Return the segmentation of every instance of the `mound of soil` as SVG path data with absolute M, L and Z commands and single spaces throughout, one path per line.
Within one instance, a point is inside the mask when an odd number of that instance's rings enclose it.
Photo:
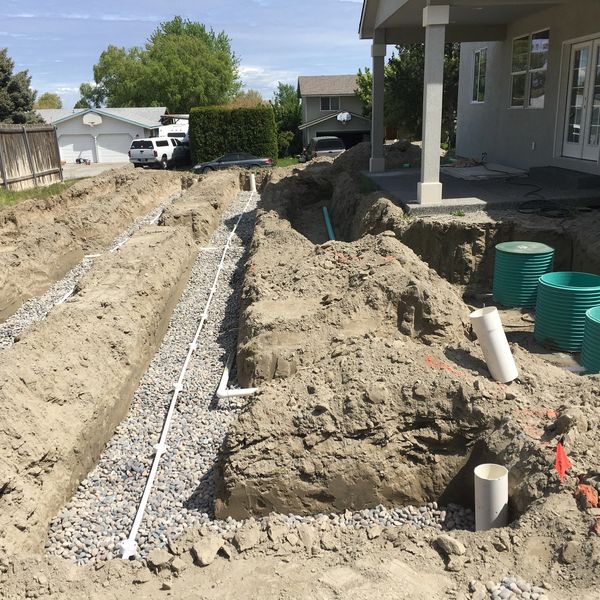
M 548 425 L 569 398 L 580 397 L 597 404 L 598 381 L 580 378 L 514 347 L 521 373 L 520 380 L 507 387 L 492 382 L 466 321 L 471 308 L 464 304 L 455 288 L 433 271 L 389 231 L 374 237 L 368 235 L 353 243 L 331 242 L 315 246 L 273 210 L 259 215 L 244 287 L 237 372 L 243 385 L 260 385 L 261 393 L 230 431 L 223 450 L 221 469 L 222 483 L 216 506 L 217 516 L 244 517 L 276 511 L 302 514 L 436 500 L 470 503 L 472 494 L 467 493 L 473 465 L 494 459 L 511 468 L 512 507 L 518 514 L 555 483 L 551 468 L 553 456 L 536 437 L 522 435 Z M 587 422 L 580 435 L 587 435 Z
M 386 169 L 391 170 L 401 169 L 408 166 L 413 167 L 419 166 L 421 158 L 421 148 L 415 144 L 405 141 L 400 141 L 393 144 L 384 145 L 384 153 Z M 354 146 L 343 153 L 334 160 L 333 167 L 335 172 L 358 173 L 362 171 L 368 171 L 369 167 L 369 160 L 371 156 L 371 146 L 370 142 L 363 142 Z
M 240 190 L 240 181 L 242 174 L 235 171 L 218 171 L 203 176 L 185 192 L 184 196 L 176 203 L 167 208 L 160 219 L 160 224 L 168 226 L 173 225 L 182 225 L 189 228 L 195 241 L 199 244 L 203 244 L 209 239 L 218 223 L 223 212 Z
M 55 281 L 62 277 L 88 253 L 94 253 L 104 248 L 136 219 L 150 211 L 182 188 L 182 174 L 160 171 L 143 171 L 129 167 L 109 171 L 95 178 L 78 182 L 62 194 L 46 199 L 30 200 L 0 211 L 0 322 L 14 313 L 25 300 L 42 293 Z
M 182 229 L 151 227 L 140 230 L 117 252 L 99 258 L 91 270 L 82 280 L 74 297 L 53 310 L 47 318 L 29 328 L 18 343 L 0 355 L 0 546 L 16 554 L 41 550 L 49 521 L 69 497 L 75 487 L 94 465 L 116 426 L 127 412 L 131 398 L 168 325 L 171 312 L 187 280 L 189 270 L 195 257 L 195 247 L 188 233 Z

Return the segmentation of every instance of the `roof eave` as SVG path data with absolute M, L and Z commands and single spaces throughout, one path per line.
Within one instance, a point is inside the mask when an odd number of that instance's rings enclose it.
M 146 129 L 152 129 L 160 126 L 160 121 L 156 123 L 141 122 L 132 120 L 103 110 L 98 108 L 89 108 L 66 116 L 51 123 L 55 125 L 59 124 L 78 116 L 82 116 L 91 112 L 97 113 L 101 115 L 145 128 Z

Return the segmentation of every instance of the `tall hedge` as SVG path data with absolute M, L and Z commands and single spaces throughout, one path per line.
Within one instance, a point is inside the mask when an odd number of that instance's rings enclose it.
M 191 109 L 189 121 L 189 134 L 192 157 L 196 163 L 212 160 L 224 154 L 234 152 L 246 152 L 259 157 L 270 157 L 276 162 L 278 154 L 277 134 L 273 110 L 271 106 L 258 106 L 249 108 L 211 107 L 199 107 Z

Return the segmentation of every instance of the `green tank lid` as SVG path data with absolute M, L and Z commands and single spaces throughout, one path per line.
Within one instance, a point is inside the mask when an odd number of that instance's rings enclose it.
M 496 245 L 496 249 L 503 252 L 518 254 L 538 254 L 553 253 L 554 249 L 540 242 L 526 241 L 511 241 L 509 242 L 500 243 Z

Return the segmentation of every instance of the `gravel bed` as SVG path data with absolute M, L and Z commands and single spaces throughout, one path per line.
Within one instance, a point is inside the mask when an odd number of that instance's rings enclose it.
M 202 314 L 229 234 L 249 197 L 249 193 L 241 193 L 231 206 L 208 245 L 210 249 L 200 253 L 180 301 L 174 311 L 165 338 L 136 391 L 128 416 L 119 426 L 96 467 L 81 484 L 70 502 L 51 524 L 47 549 L 49 553 L 74 559 L 79 562 L 120 556 L 119 542 L 127 537 L 144 488 L 153 456 L 153 446 L 157 443 L 173 390 Z M 227 353 L 233 351 L 237 337 L 238 293 L 242 278 L 243 258 L 254 227 L 254 207 L 251 203 L 232 241 L 198 347 L 190 364 L 167 442 L 168 450 L 162 457 L 156 483 L 148 505 L 143 526 L 158 527 L 163 515 L 160 506 L 160 498 L 176 498 L 177 508 L 183 508 L 181 500 L 190 488 L 196 489 L 201 481 L 210 479 L 211 467 L 222 437 L 241 403 L 225 403 L 213 410 L 209 406 L 223 370 Z M 190 454 L 185 460 L 173 461 L 173 453 L 184 449 Z M 195 504 L 208 508 L 213 492 L 202 504 L 202 492 L 196 495 Z M 176 530 L 183 531 L 187 510 L 182 512 Z M 142 532 L 138 539 L 142 548 L 149 535 Z M 167 539 L 159 527 L 158 541 L 163 544 Z M 192 416 L 195 404 L 202 414 Z M 151 546 L 156 538 L 153 531 L 148 542 Z M 181 414 L 193 420 L 189 427 Z
M 52 285 L 43 295 L 31 299 L 23 303 L 18 310 L 0 325 L 0 352 L 12 346 L 26 329 L 34 323 L 45 319 L 51 309 L 55 306 L 65 301 L 74 291 L 77 283 L 93 264 L 93 259 L 96 255 L 86 257 L 60 280 Z M 136 232 L 143 226 L 154 223 L 159 219 L 165 208 L 181 196 L 181 191 L 169 198 L 153 211 L 136 220 L 129 229 L 114 240 L 106 251 L 113 252 L 117 250 Z
M 202 314 L 228 236 L 248 198 L 249 193 L 241 193 L 227 212 L 221 225 L 194 265 L 189 282 L 173 314 L 164 340 L 135 393 L 129 414 L 110 441 L 98 465 L 81 484 L 71 501 L 51 524 L 47 546 L 48 553 L 84 563 L 104 560 L 121 556 L 119 543 L 127 538 L 144 488 L 153 457 L 153 446 L 157 443 L 176 382 Z M 243 525 L 243 521 L 212 519 L 215 488 L 215 459 L 228 428 L 248 399 L 236 398 L 217 401 L 215 393 L 229 354 L 235 351 L 240 295 L 247 246 L 254 228 L 254 205 L 252 201 L 232 241 L 198 346 L 189 365 L 183 389 L 179 396 L 167 442 L 167 450 L 162 457 L 137 540 L 141 557 L 193 526 L 208 524 L 215 531 L 226 535 Z M 394 527 L 409 525 L 419 528 L 433 527 L 439 530 L 474 529 L 474 516 L 471 510 L 452 504 L 444 508 L 434 502 L 420 507 L 407 506 L 395 509 L 377 508 L 311 516 L 281 515 L 281 520 L 292 528 L 305 523 L 328 522 L 341 528 L 367 529 L 375 525 Z
M 470 588 L 472 592 L 471 600 L 485 600 L 489 599 L 498 600 L 518 599 L 525 600 L 549 600 L 547 593 L 547 584 L 542 584 L 542 586 L 536 586 L 519 577 L 505 577 L 502 581 L 498 583 L 490 581 L 485 584 L 475 581 L 470 582 Z

